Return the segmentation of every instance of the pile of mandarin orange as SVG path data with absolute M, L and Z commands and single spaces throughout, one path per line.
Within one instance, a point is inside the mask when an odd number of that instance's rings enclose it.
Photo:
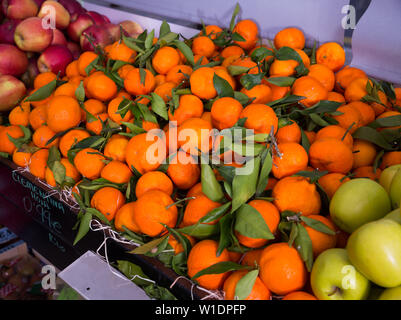
M 57 189 L 71 187 L 76 196 L 83 198 L 80 184 L 85 185 L 90 200 L 84 204 L 103 216 L 115 230 L 137 236 L 146 242 L 164 238 L 165 248 L 173 249 L 173 255 L 183 255 L 183 273 L 205 289 L 222 291 L 226 299 L 234 299 L 237 283 L 250 271 L 259 270 L 248 295 L 241 298 L 251 300 L 268 300 L 278 296 L 284 299 L 315 299 L 308 283 L 309 271 L 298 249 L 284 237 L 280 225 L 291 211 L 305 228 L 312 243 L 313 257 L 330 248 L 344 247 L 348 235 L 332 222 L 323 203 L 323 193 L 329 201 L 341 184 L 356 177 L 366 177 L 377 180 L 385 167 L 401 163 L 401 150 L 384 150 L 368 139 L 353 136 L 358 130 L 379 119 L 400 115 L 401 89 L 390 86 L 391 94 L 359 68 L 345 66 L 345 52 L 339 44 L 330 42 L 306 49 L 304 33 L 295 27 L 279 31 L 269 45 L 261 43 L 258 26 L 251 20 L 239 20 L 231 30 L 210 24 L 192 38 L 179 41 L 178 36 L 169 40 L 143 35 L 142 40 L 122 39 L 100 50 L 83 52 L 77 61 L 70 62 L 62 79 L 49 71 L 36 77 L 29 97 L 54 82 L 57 86 L 42 99 L 27 99 L 9 113 L 9 124 L 0 127 L 0 152 L 10 156 L 16 165 L 27 168 L 31 174 Z M 240 128 L 252 129 L 264 141 L 257 141 L 264 155 L 255 179 L 227 177 L 225 169 L 245 166 L 239 163 L 211 165 L 203 171 L 197 154 L 184 148 L 186 140 L 167 148 L 168 164 L 149 161 L 145 154 L 154 142 L 146 139 L 149 130 L 161 128 L 168 135 L 173 120 L 177 130 L 192 129 L 195 133 L 194 144 L 202 154 L 220 146 L 217 142 L 204 151 L 201 130 Z M 260 238 L 244 231 L 248 220 L 236 224 L 235 219 L 243 216 L 238 213 L 244 205 L 259 213 L 257 220 L 274 236 Z M 317 220 L 333 231 L 329 233 L 316 230 L 299 220 L 299 216 Z M 334 102 L 335 110 L 321 113 L 296 112 L 315 108 L 327 101 Z M 250 190 L 237 210 L 229 211 L 234 192 L 243 194 Z M 217 201 L 209 197 L 208 185 L 225 195 Z M 105 66 L 109 63 L 121 63 L 112 76 Z M 170 161 L 185 153 L 189 162 Z M 323 173 L 317 179 L 298 172 Z M 195 233 L 199 225 L 206 225 L 206 234 Z M 262 184 L 263 192 L 255 195 L 255 184 Z M 258 180 L 263 169 L 268 174 L 264 181 Z M 271 169 L 265 159 L 271 155 Z M 212 266 L 221 266 L 220 271 L 213 270 Z M 147 58 L 143 54 L 153 49 Z M 81 208 L 81 219 L 86 208 Z

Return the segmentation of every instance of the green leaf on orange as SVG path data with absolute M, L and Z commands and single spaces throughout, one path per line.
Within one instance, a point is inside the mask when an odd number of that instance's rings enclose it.
M 216 90 L 219 97 L 234 97 L 234 91 L 230 84 L 229 84 L 227 80 L 224 79 L 216 74 L 214 74 L 213 79 L 213 83 L 215 90 Z
M 235 228 L 241 235 L 257 239 L 266 239 L 270 240 L 275 238 L 274 237 L 269 228 L 261 214 L 254 208 L 248 204 L 243 204 L 236 212 Z
M 235 298 L 239 300 L 245 300 L 251 293 L 254 286 L 256 280 L 259 274 L 259 270 L 256 270 L 258 269 L 247 272 L 237 283 L 235 289 Z
M 145 254 L 149 252 L 163 242 L 167 237 L 167 235 L 164 236 L 159 238 L 157 238 L 152 240 L 130 251 L 129 253 L 136 254 Z
M 200 277 L 201 276 L 209 274 L 219 274 L 237 270 L 249 270 L 251 267 L 239 264 L 234 262 L 228 261 L 222 261 L 224 262 L 219 262 L 208 267 L 200 271 L 193 276 L 192 279 L 196 279 Z
M 308 271 L 310 272 L 312 268 L 313 262 L 313 251 L 312 242 L 307 231 L 304 226 L 300 225 L 302 224 L 296 223 L 297 229 L 297 235 L 294 240 L 294 245 L 297 250 L 299 253 L 303 261 L 304 261 Z

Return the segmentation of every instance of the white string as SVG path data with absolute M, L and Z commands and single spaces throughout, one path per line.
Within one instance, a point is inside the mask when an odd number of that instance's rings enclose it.
M 130 245 L 134 245 L 138 247 L 141 245 L 137 243 L 133 240 L 128 240 L 124 238 L 117 232 L 110 227 L 102 224 L 97 220 L 94 219 L 90 222 L 97 222 L 95 223 L 99 226 L 96 228 L 91 226 L 91 230 L 94 231 L 102 231 L 108 230 L 111 235 L 106 238 L 111 238 L 117 242 Z
M 193 284 L 192 282 L 191 289 L 191 300 L 194 300 L 193 289 L 194 291 L 195 286 L 194 282 Z
M 220 292 L 218 291 L 214 291 L 208 290 L 204 288 L 197 286 L 197 290 L 198 289 L 207 293 L 209 294 L 201 299 L 202 300 L 207 300 L 212 297 L 216 298 L 216 300 L 223 300 L 223 299 Z
M 107 247 L 106 243 L 108 239 L 111 239 L 118 242 L 131 245 L 140 246 L 140 245 L 136 243 L 132 240 L 122 240 L 122 238 L 119 233 L 118 233 L 112 229 L 110 228 L 112 227 L 102 225 L 101 223 L 96 220 L 92 220 L 90 226 L 91 230 L 94 231 L 103 231 L 105 239 L 97 250 L 96 253 L 103 258 L 108 265 L 111 272 L 115 274 L 121 278 L 121 274 L 116 274 L 112 268 L 111 269 L 107 253 Z M 128 280 L 132 280 L 131 281 L 137 278 L 147 281 L 151 283 L 155 284 L 156 282 L 150 279 L 148 279 L 138 275 L 134 275 L 133 277 Z M 105 249 L 105 256 L 102 256 L 99 252 L 100 250 L 104 245 Z M 98 225 L 97 228 L 93 227 L 92 224 L 94 222 Z M 106 230 L 110 232 L 111 236 L 107 236 L 106 234 Z M 122 279 L 127 280 L 126 276 Z
M 30 171 L 29 167 L 31 163 L 31 156 L 28 161 L 25 161 L 26 166 L 24 167 L 22 167 L 18 166 L 17 169 L 13 170 L 13 172 L 19 172 L 23 173 L 28 172 L 30 173 Z
M 187 281 L 191 281 L 189 279 L 183 276 L 178 276 L 170 286 L 169 288 L 172 289 L 178 280 L 183 278 L 184 279 L 189 280 Z
M 16 173 L 14 172 L 18 173 L 30 173 L 29 168 L 28 166 L 24 167 L 18 167 L 11 172 Z
M 36 181 L 43 186 L 47 187 L 47 188 L 52 190 L 48 191 L 47 190 L 47 195 L 43 197 L 45 198 L 45 199 L 56 194 L 59 194 L 60 196 L 60 191 L 59 191 L 55 188 L 44 181 L 36 177 Z
M 71 191 L 63 189 L 64 190 L 59 191 L 42 180 L 37 177 L 35 177 L 35 181 L 39 184 L 46 187 L 52 191 L 47 191 L 47 195 L 43 197 L 46 199 L 54 195 L 58 195 L 59 200 L 68 206 L 70 209 L 75 210 L 79 209 L 79 205 L 71 195 Z M 18 167 L 11 172 L 21 174 L 27 173 L 30 173 L 29 167 L 27 166 L 25 167 Z M 70 203 L 71 199 L 74 204 Z
M 111 228 L 107 226 L 103 226 L 96 220 L 92 219 L 89 225 L 91 230 L 94 231 L 103 231 L 104 236 L 104 240 L 96 251 L 97 254 L 106 262 L 110 272 L 121 279 L 124 280 L 124 284 L 118 285 L 118 287 L 131 283 L 127 277 L 123 276 L 115 271 L 114 271 L 109 262 L 108 254 L 107 249 L 107 240 L 109 239 L 113 239 L 114 236 L 112 237 L 106 235 L 106 230 L 110 229 Z M 92 223 L 95 223 L 101 226 L 96 229 L 92 227 Z M 99 250 L 100 252 L 101 248 L 104 247 L 104 256 L 100 254 Z
M 170 286 L 169 288 L 172 289 L 180 279 L 184 279 L 190 282 L 191 284 L 191 299 L 194 300 L 194 298 L 193 291 L 195 287 L 201 291 L 208 293 L 209 294 L 201 299 L 202 300 L 206 300 L 212 297 L 216 298 L 216 300 L 224 300 L 224 297 L 222 297 L 222 293 L 221 293 L 218 291 L 211 291 L 196 285 L 193 281 L 184 276 L 178 276 Z
M 150 282 L 154 284 L 156 283 L 156 282 L 150 279 L 146 278 L 143 277 L 138 275 L 135 275 L 131 278 L 129 279 L 132 281 L 136 278 L 138 278 L 142 280 Z
M 47 188 L 51 189 L 51 191 L 47 191 L 47 195 L 43 198 L 46 199 L 54 195 L 58 195 L 58 200 L 65 204 L 67 206 L 72 210 L 74 211 L 80 209 L 79 205 L 72 196 L 70 196 L 71 192 L 63 189 L 61 190 L 57 190 L 57 189 L 38 178 L 37 177 L 37 182 L 42 185 L 47 187 Z M 72 198 L 74 204 L 70 204 L 70 202 Z
M 61 195 L 65 197 L 66 198 L 61 200 L 68 205 L 73 209 L 76 210 L 80 209 L 80 207 L 74 196 L 72 194 L 73 187 L 70 187 L 66 186 L 62 191 Z M 72 204 L 68 203 L 70 202 L 74 203 Z
M 74 211 L 79 209 L 80 208 L 74 197 L 72 195 L 72 187 L 65 187 L 61 190 L 58 190 L 41 179 L 37 177 L 35 177 L 35 181 L 51 190 L 52 191 L 47 191 L 47 195 L 43 197 L 45 199 L 55 195 L 58 195 L 59 200 L 69 207 L 71 209 Z M 21 167 L 19 166 L 11 172 L 21 174 L 27 173 L 31 173 L 29 168 L 30 162 L 31 164 L 31 159 L 30 159 L 25 167 Z M 72 202 L 73 204 L 70 203 Z
M 109 226 L 105 226 L 100 223 L 96 220 L 91 220 L 90 227 L 92 231 L 103 231 L 104 233 L 104 240 L 100 246 L 97 250 L 96 253 L 103 258 L 108 265 L 110 271 L 114 274 L 126 281 L 128 277 L 123 277 L 118 273 L 117 273 L 111 268 L 108 257 L 107 252 L 107 247 L 106 243 L 108 239 L 112 239 L 118 242 L 133 245 L 139 246 L 140 245 L 131 240 L 130 241 L 126 240 L 122 240 L 119 238 L 121 238 L 119 234 L 113 230 Z M 134 275 L 133 277 L 128 279 L 129 281 L 133 281 L 136 278 L 155 284 L 156 282 L 150 279 L 142 277 L 143 276 L 138 275 Z M 104 245 L 105 249 L 105 256 L 102 256 L 99 252 L 100 250 Z M 106 236 L 106 230 L 107 230 L 113 235 L 111 236 Z M 98 225 L 97 228 L 93 227 L 92 224 L 94 222 Z M 129 283 L 125 283 L 121 285 L 126 285 Z

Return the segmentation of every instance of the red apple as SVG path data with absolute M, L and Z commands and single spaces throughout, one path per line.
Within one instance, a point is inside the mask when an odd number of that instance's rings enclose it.
M 28 65 L 27 69 L 25 73 L 21 75 L 20 79 L 22 80 L 27 88 L 32 88 L 34 83 L 34 80 L 39 73 L 40 73 L 38 68 L 37 65 L 37 59 L 36 57 L 32 57 L 28 59 Z
M 53 30 L 44 28 L 42 24 L 42 19 L 38 17 L 32 17 L 24 20 L 20 22 L 16 28 L 14 35 L 14 40 L 16 44 L 21 50 L 26 51 L 41 52 L 48 47 L 51 43 L 53 39 Z
M 127 20 L 123 21 L 118 24 L 121 25 L 123 29 L 124 34 L 129 37 L 134 38 L 136 38 L 144 31 L 142 27 L 137 23 L 133 21 Z
M 2 43 L 15 44 L 14 39 L 14 33 L 17 26 L 21 21 L 22 20 L 11 19 L 7 19 L 3 21 L 3 22 L 0 26 L 0 43 Z
M 9 75 L 0 75 L 0 111 L 6 111 L 10 110 L 18 104 L 24 97 L 26 93 L 26 88 L 23 82 L 13 76 Z
M 41 73 L 50 71 L 56 74 L 60 72 L 60 76 L 63 77 L 65 74 L 65 70 L 68 64 L 73 61 L 73 56 L 69 49 L 65 46 L 57 45 L 51 45 L 44 51 L 38 59 L 38 68 Z
M 111 23 L 110 19 L 108 17 L 104 15 L 102 15 L 102 17 L 106 23 Z
M 48 1 L 44 1 L 39 11 L 38 16 L 38 17 L 43 18 L 44 18 L 49 21 L 54 23 L 55 21 L 55 27 L 58 29 L 62 29 L 60 30 L 67 28 L 70 22 L 70 16 L 69 12 L 58 2 L 49 0 Z M 55 14 L 55 16 L 52 15 Z
M 76 18 L 79 14 L 83 13 L 87 12 L 86 11 L 78 1 L 74 0 L 58 0 L 58 1 L 69 13 L 71 17 L 72 18 Z
M 71 21 L 67 29 L 67 33 L 70 39 L 74 41 L 78 42 L 83 31 L 89 27 L 94 24 L 94 21 L 88 14 L 84 13 L 83 14 L 79 14 L 75 19 L 71 20 Z
M 63 32 L 57 29 L 54 29 L 53 32 L 53 39 L 51 45 L 59 44 L 60 45 L 66 46 L 67 44 L 67 42 L 66 37 L 65 37 Z
M 109 19 L 106 20 L 103 15 L 98 13 L 99 12 L 92 11 L 88 11 L 87 14 L 91 16 L 94 21 L 95 24 L 99 25 L 103 25 L 107 23 L 110 23 Z
M 35 16 L 37 15 L 39 7 L 38 6 L 34 0 L 3 0 L 2 3 L 2 7 L 4 15 L 11 19 L 24 19 Z
M 104 25 L 104 26 L 110 35 L 112 39 L 112 42 L 118 41 L 121 37 L 121 33 L 120 26 L 118 25 L 109 23 L 109 24 Z
M 93 25 L 88 28 L 84 30 L 80 38 L 80 42 L 81 48 L 84 51 L 94 51 L 94 46 L 99 46 L 102 48 L 112 43 L 112 39 L 109 33 L 104 26 L 94 25 Z M 88 36 L 92 40 L 90 41 L 88 40 Z
M 79 45 L 75 42 L 69 41 L 67 44 L 67 48 L 69 49 L 73 56 L 74 60 L 77 60 L 79 57 L 81 53 L 81 49 Z
M 28 59 L 26 53 L 17 48 L 16 46 L 8 44 L 0 44 L 0 75 L 8 75 L 19 76 L 23 74 L 27 70 L 28 64 Z

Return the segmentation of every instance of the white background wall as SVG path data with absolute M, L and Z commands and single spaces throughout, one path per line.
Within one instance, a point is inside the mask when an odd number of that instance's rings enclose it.
M 253 19 L 259 26 L 262 37 L 272 39 L 279 29 L 289 26 L 296 26 L 303 30 L 310 45 L 315 40 L 321 43 L 332 40 L 343 44 L 344 32 L 341 22 L 345 15 L 341 11 L 343 6 L 349 4 L 349 0 L 196 0 L 137 0 L 133 1 L 115 0 L 92 0 L 84 2 L 84 6 L 96 8 L 91 2 L 95 2 L 104 4 L 111 3 L 131 8 L 131 13 L 125 11 L 107 10 L 109 16 L 115 23 L 130 17 L 135 21 L 141 20 L 144 27 L 158 30 L 162 18 L 172 21 L 182 20 L 175 24 L 171 24 L 173 31 L 193 36 L 192 29 L 188 27 L 194 27 L 202 20 L 207 24 L 217 24 L 221 26 L 228 26 L 235 5 L 238 1 L 241 8 L 240 17 Z M 401 0 L 372 0 L 371 5 L 359 22 L 354 32 L 353 41 L 353 58 L 351 65 L 363 68 L 366 72 L 372 76 L 396 83 L 401 85 Z M 157 19 L 142 18 L 146 15 Z M 185 23 L 187 27 L 183 27 L 177 23 Z M 131 16 L 132 11 L 139 15 Z

